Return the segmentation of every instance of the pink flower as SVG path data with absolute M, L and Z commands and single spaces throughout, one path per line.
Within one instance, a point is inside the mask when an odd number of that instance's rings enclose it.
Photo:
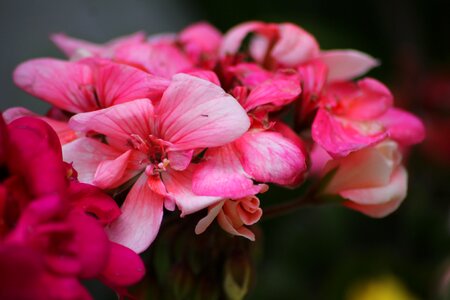
M 259 199 L 254 196 L 246 197 L 234 200 L 230 199 L 224 200 L 209 207 L 207 216 L 199 221 L 195 229 L 196 234 L 200 234 L 204 232 L 209 225 L 217 218 L 218 223 L 223 230 L 233 235 L 245 237 L 252 241 L 256 240 L 253 232 L 246 227 L 254 224 L 259 221 L 262 215 L 262 210 L 259 206 Z
M 15 84 L 29 93 L 63 110 L 74 113 L 87 112 L 103 108 L 141 98 L 149 98 L 155 101 L 159 100 L 163 92 L 167 88 L 169 81 L 149 74 L 133 67 L 98 59 L 87 59 L 77 62 L 68 62 L 56 59 L 42 58 L 27 61 L 19 65 L 15 70 L 13 75 Z
M 62 110 L 73 113 L 87 112 L 111 106 L 117 104 L 141 98 L 149 98 L 155 101 L 159 100 L 163 92 L 167 88 L 169 81 L 149 74 L 133 67 L 98 59 L 87 59 L 76 62 L 67 62 L 56 59 L 44 58 L 30 60 L 19 65 L 13 75 L 15 84 L 29 93 L 49 103 Z M 46 117 L 42 117 L 57 133 L 63 144 L 79 137 L 81 135 L 69 128 L 66 122 Z M 11 108 L 5 112 L 4 116 L 7 122 L 23 116 L 38 116 L 22 108 Z
M 407 173 L 405 169 L 401 164 L 401 155 L 396 142 L 387 140 L 377 145 L 353 152 L 345 157 L 328 161 L 324 167 L 323 174 L 325 174 L 336 169 L 335 173 L 332 178 L 323 191 L 324 194 L 339 195 L 346 200 L 343 204 L 348 207 L 354 209 L 372 217 L 381 218 L 395 211 L 405 198 L 407 193 Z
M 117 218 L 120 212 L 115 202 L 98 188 L 69 180 L 67 174 L 69 170 L 62 160 L 61 149 L 57 136 L 47 124 L 34 118 L 22 118 L 12 122 L 7 128 L 0 117 L 0 133 L 1 153 L 0 166 L 2 170 L 2 177 L 0 183 L 0 264 L 0 299 L 91 299 L 79 280 L 87 278 L 99 278 L 117 290 L 124 290 L 125 286 L 135 283 L 141 279 L 144 273 L 144 267 L 139 257 L 131 250 L 110 242 L 105 233 L 103 227 Z M 117 260 L 127 261 L 128 265 L 118 265 Z
M 222 146 L 240 137 L 248 128 L 250 124 L 245 112 L 234 98 L 224 92 L 219 86 L 204 80 L 184 74 L 174 75 L 171 83 L 155 107 L 149 99 L 143 99 L 116 105 L 103 110 L 75 115 L 70 121 L 70 125 L 76 130 L 85 132 L 92 131 L 105 136 L 106 144 L 92 138 L 82 138 L 64 146 L 64 156 L 66 161 L 71 162 L 78 171 L 81 181 L 92 183 L 105 189 L 115 188 L 138 176 L 122 207 L 122 215 L 109 229 L 110 238 L 139 252 L 145 250 L 156 236 L 163 216 L 163 204 L 167 208 L 173 210 L 176 204 L 184 214 L 195 212 L 219 200 L 219 198 L 199 196 L 192 193 L 191 187 L 192 167 L 189 167 L 192 157 L 204 148 Z
M 422 122 L 412 114 L 392 107 L 393 103 L 393 97 L 389 90 L 381 83 L 374 79 L 367 78 L 354 83 L 348 82 L 331 83 L 323 93 L 319 103 L 320 107 L 312 125 L 312 139 L 334 157 L 344 157 L 350 153 L 376 144 L 389 137 L 403 145 L 411 145 L 424 140 L 425 131 Z

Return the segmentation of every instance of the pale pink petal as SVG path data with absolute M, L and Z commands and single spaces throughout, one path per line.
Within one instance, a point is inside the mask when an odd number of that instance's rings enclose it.
M 255 241 L 255 236 L 253 232 L 244 226 L 237 227 L 233 226 L 232 222 L 226 214 L 222 211 L 217 215 L 217 220 L 222 229 L 231 234 L 237 236 L 241 236 L 246 238 L 252 241 Z
M 129 192 L 121 209 L 123 214 L 110 226 L 106 228 L 110 240 L 127 247 L 138 253 L 145 251 L 154 240 L 159 230 L 163 215 L 163 197 L 151 191 L 147 183 L 147 176 L 142 174 Z
M 319 109 L 312 125 L 312 134 L 313 140 L 328 152 L 334 158 L 347 156 L 350 153 L 375 144 L 381 141 L 387 137 L 386 131 L 381 128 L 375 128 L 372 133 L 366 134 L 359 129 L 356 124 L 351 123 L 340 120 L 332 115 L 324 109 Z M 367 124 L 367 126 L 371 126 L 371 124 Z
M 128 64 L 145 70 L 154 75 L 155 75 L 170 79 L 173 75 L 183 71 L 186 71 L 193 68 L 193 64 L 186 56 L 183 52 L 174 45 L 164 44 L 141 44 L 137 45 L 130 45 L 118 48 L 113 59 L 119 62 Z
M 223 200 L 216 204 L 215 204 L 208 209 L 208 211 L 207 215 L 198 222 L 195 228 L 195 232 L 197 235 L 202 233 L 210 226 L 221 210 L 225 202 L 225 200 Z
M 164 184 L 170 196 L 175 199 L 176 206 L 181 210 L 181 216 L 183 216 L 196 212 L 213 204 L 220 201 L 220 197 L 201 196 L 193 193 L 192 188 L 192 180 L 193 172 L 192 167 L 181 172 L 172 170 L 168 170 L 168 171 L 161 174 Z
M 100 45 L 83 40 L 71 37 L 63 33 L 51 34 L 50 38 L 52 41 L 66 56 L 71 57 L 78 55 L 81 51 L 86 53 L 90 55 L 97 55 L 102 52 L 103 47 Z
M 132 34 L 114 39 L 105 44 L 98 44 L 75 38 L 68 36 L 63 33 L 52 34 L 50 38 L 59 49 L 69 57 L 73 58 L 81 55 L 84 56 L 95 56 L 102 55 L 108 57 L 115 48 L 125 45 L 136 44 L 143 42 L 145 39 L 145 33 L 141 32 L 137 32 Z
M 206 70 L 198 69 L 194 69 L 194 70 L 183 72 L 183 73 L 197 77 L 211 82 L 219 86 L 221 86 L 220 81 L 215 72 Z
M 255 185 L 252 180 L 250 175 L 245 172 L 238 156 L 237 151 L 233 144 L 228 145 L 216 148 L 212 148 L 207 150 L 204 157 L 204 161 L 199 164 L 194 172 L 192 189 L 195 194 L 201 195 L 225 197 L 234 199 L 256 194 L 266 187 L 263 185 Z
M 170 148 L 170 150 L 186 150 L 190 149 L 220 146 L 230 142 L 242 135 L 250 126 L 249 118 L 244 110 L 240 105 L 233 97 L 226 93 L 218 86 L 210 82 L 185 74 L 179 74 L 174 76 L 171 84 L 164 94 L 159 104 L 156 108 L 155 114 L 159 116 L 159 125 L 160 135 L 163 139 L 174 144 Z
M 307 168 L 305 156 L 301 149 L 293 142 L 276 132 L 266 131 L 249 131 L 235 142 L 236 148 L 240 153 L 242 165 L 247 174 L 248 174 L 257 181 L 262 182 L 271 182 L 283 185 L 294 185 L 302 178 Z
M 56 59 L 44 58 L 40 59 L 33 59 L 20 64 L 15 70 L 13 76 L 15 84 L 29 93 L 61 109 L 76 113 L 98 109 L 98 105 L 92 92 L 93 78 L 92 72 L 89 66 L 83 64 L 68 62 Z
M 300 95 L 301 91 L 300 82 L 298 76 L 295 74 L 283 74 L 281 73 L 257 86 L 251 91 L 246 100 L 242 105 L 248 111 L 265 104 L 271 104 L 277 107 L 281 107 L 288 104 L 296 99 Z
M 340 195 L 344 198 L 350 200 L 350 201 L 343 203 L 347 206 L 375 218 L 381 218 L 395 211 L 405 198 L 407 193 L 407 172 L 404 167 L 399 167 L 394 173 L 388 185 L 373 188 L 349 190 L 341 192 Z
M 289 23 L 284 23 L 279 25 L 279 35 L 281 36 L 273 48 L 271 54 L 275 60 L 285 66 L 293 67 L 319 56 L 319 46 L 315 38 L 309 33 L 296 25 Z
M 68 163 L 73 163 L 73 167 L 78 173 L 78 181 L 92 184 L 94 179 L 97 168 L 102 161 L 109 160 L 113 160 L 120 156 L 121 152 L 105 144 L 91 138 L 84 137 L 86 138 L 81 138 L 67 144 L 62 147 L 63 157 L 64 161 Z
M 406 111 L 399 109 L 395 108 L 391 108 L 382 116 L 378 120 L 387 128 L 390 138 L 396 141 L 402 145 L 408 146 L 422 142 L 425 138 L 425 128 L 423 122 L 418 118 L 412 114 Z
M 355 50 L 330 50 L 328 51 L 321 51 L 319 59 L 327 65 L 329 70 L 328 81 L 337 81 L 350 80 L 356 77 L 363 75 L 371 69 L 379 65 L 379 62 L 368 54 Z
M 140 99 L 130 102 L 122 103 L 108 108 L 87 113 L 81 113 L 72 117 L 69 122 L 70 127 L 76 130 L 85 132 L 92 131 L 103 134 L 108 138 L 114 139 L 121 142 L 124 146 L 131 140 L 133 136 L 137 135 L 144 138 L 153 132 L 153 105 L 149 99 Z
M 369 188 L 388 185 L 391 175 L 397 167 L 401 159 L 397 144 L 392 141 L 386 141 L 374 147 L 367 148 L 350 154 L 343 158 L 335 160 L 330 160 L 326 165 L 324 169 L 324 174 L 336 168 L 338 168 L 336 173 L 325 189 L 325 193 L 338 193 L 344 190 Z
M 96 170 L 94 175 L 93 184 L 103 189 L 107 189 L 114 188 L 122 184 L 126 181 L 122 178 L 127 167 L 130 156 L 132 150 L 128 150 L 113 160 L 107 160 L 101 161 Z
M 227 32 L 223 38 L 220 53 L 221 56 L 224 56 L 228 54 L 235 54 L 239 49 L 243 41 L 248 34 L 265 25 L 261 22 L 252 21 L 243 23 L 242 23 L 232 28 Z
M 169 84 L 169 80 L 156 76 L 150 74 L 139 69 L 129 66 L 110 62 L 106 62 L 99 66 L 98 69 L 95 88 L 96 88 L 97 96 L 102 107 L 108 107 L 117 104 L 126 102 L 137 99 L 148 98 L 154 101 L 158 101 Z
M 40 119 L 44 121 L 52 127 L 52 128 L 57 134 L 61 144 L 65 144 L 74 140 L 80 136 L 80 135 L 69 127 L 67 122 L 60 121 L 45 117 L 39 115 L 32 112 L 25 108 L 21 107 L 14 107 L 6 110 L 2 114 L 6 123 L 10 123 L 15 120 L 22 117 L 35 117 Z

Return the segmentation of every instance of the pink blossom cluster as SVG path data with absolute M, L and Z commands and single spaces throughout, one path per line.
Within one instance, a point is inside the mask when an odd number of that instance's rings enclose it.
M 254 21 L 240 24 L 223 34 L 207 23 L 196 23 L 175 34 L 166 34 L 147 37 L 141 32 L 113 40 L 105 44 L 96 44 L 59 34 L 52 35 L 53 42 L 68 56 L 68 60 L 49 58 L 32 59 L 19 65 L 14 73 L 14 81 L 21 89 L 54 106 L 46 116 L 39 116 L 23 108 L 12 108 L 2 113 L 10 127 L 27 116 L 44 120 L 55 130 L 61 143 L 64 161 L 72 165 L 78 174 L 79 185 L 91 184 L 112 195 L 127 193 L 119 213 L 105 220 L 96 214 L 112 245 L 122 245 L 140 253 L 149 247 L 157 235 L 165 212 L 179 210 L 182 217 L 204 210 L 206 216 L 197 223 L 196 234 L 203 233 L 214 220 L 228 233 L 254 240 L 255 236 L 249 227 L 261 218 L 262 212 L 258 195 L 266 191 L 270 183 L 291 188 L 297 187 L 307 178 L 328 179 L 320 195 L 338 195 L 344 205 L 373 217 L 382 217 L 394 211 L 405 198 L 407 189 L 407 173 L 402 163 L 403 149 L 424 140 L 424 129 L 421 121 L 412 114 L 394 107 L 392 94 L 386 86 L 372 77 L 355 80 L 377 65 L 378 61 L 366 54 L 355 50 L 321 50 L 314 36 L 296 25 L 289 23 L 274 24 Z M 56 199 L 42 200 L 40 195 L 34 195 L 48 206 Z M 40 210 L 37 203 L 28 209 Z

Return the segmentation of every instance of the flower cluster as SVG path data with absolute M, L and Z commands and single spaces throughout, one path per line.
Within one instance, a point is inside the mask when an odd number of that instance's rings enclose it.
M 338 195 L 344 205 L 374 217 L 382 217 L 394 211 L 406 196 L 407 173 L 402 164 L 402 150 L 424 139 L 424 129 L 420 120 L 411 114 L 393 107 L 393 96 L 386 86 L 371 77 L 353 81 L 377 65 L 377 60 L 357 50 L 321 50 L 314 36 L 298 26 L 288 23 L 275 24 L 254 21 L 238 25 L 223 35 L 208 23 L 193 24 L 177 34 L 167 34 L 147 37 L 141 32 L 102 44 L 96 44 L 59 34 L 52 35 L 53 42 L 68 56 L 68 60 L 48 58 L 33 59 L 20 64 L 14 72 L 14 81 L 20 88 L 53 106 L 46 116 L 39 116 L 23 108 L 11 108 L 2 114 L 10 126 L 25 116 L 38 118 L 48 123 L 56 132 L 62 145 L 63 159 L 77 171 L 80 182 L 94 185 L 114 196 L 126 194 L 120 216 L 102 221 L 110 240 L 139 252 L 146 250 L 157 236 L 165 211 L 179 210 L 182 217 L 206 209 L 208 215 L 199 221 L 195 231 L 200 234 L 215 220 L 227 232 L 254 240 L 255 236 L 248 226 L 256 223 L 263 216 L 258 194 L 265 192 L 270 183 L 291 188 L 298 187 L 306 178 L 326 178 L 326 185 L 316 193 L 323 195 Z

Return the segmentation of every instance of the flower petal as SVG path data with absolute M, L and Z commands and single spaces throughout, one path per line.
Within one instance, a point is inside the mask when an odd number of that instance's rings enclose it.
M 355 50 L 331 50 L 327 51 L 322 51 L 319 59 L 327 65 L 329 69 L 328 77 L 328 81 L 339 81 L 350 80 L 356 77 L 363 75 L 371 69 L 379 65 L 379 62 L 368 54 Z
M 148 98 L 154 101 L 159 101 L 164 91 L 169 86 L 169 80 L 156 76 L 150 74 L 139 69 L 126 65 L 109 62 L 105 62 L 100 65 L 98 69 L 95 87 L 96 87 L 97 96 L 101 104 L 101 107 L 108 107 L 117 104 L 126 102 L 137 99 Z
M 216 148 L 212 148 L 207 150 L 204 157 L 204 161 L 199 164 L 194 172 L 192 189 L 195 194 L 201 195 L 225 197 L 234 199 L 256 194 L 264 190 L 265 185 L 255 185 L 250 177 L 244 170 L 237 154 L 237 150 L 233 144 L 228 145 Z
M 249 128 L 250 124 L 248 117 L 245 111 L 233 97 L 227 94 L 218 86 L 210 82 L 185 74 L 179 74 L 174 76 L 171 84 L 164 94 L 159 105 L 156 109 L 156 115 L 160 116 L 159 123 L 160 135 L 164 140 L 169 141 L 175 145 L 168 148 L 171 150 L 188 150 L 198 148 L 221 146 L 232 141 L 240 136 Z
M 399 151 L 398 146 L 394 141 L 386 141 L 375 146 L 351 153 L 347 156 L 336 160 L 330 160 L 326 165 L 324 169 L 324 174 L 338 167 L 337 171 L 325 189 L 325 193 L 339 193 L 344 190 L 357 189 L 374 188 L 380 186 L 384 186 L 388 184 L 392 174 L 397 167 L 401 160 L 401 155 Z
M 14 121 L 8 125 L 10 146 L 10 154 L 7 162 L 8 166 L 12 173 L 21 177 L 26 182 L 27 190 L 30 196 L 37 197 L 52 194 L 56 194 L 63 195 L 67 186 L 65 165 L 62 161 L 61 145 L 55 133 L 48 124 L 41 120 L 30 117 L 24 117 Z
M 252 241 L 255 241 L 255 236 L 253 232 L 244 226 L 234 226 L 232 220 L 222 211 L 220 211 L 217 217 L 217 220 L 222 229 L 231 234 L 237 236 L 241 236 L 246 238 Z
M 141 99 L 133 101 L 115 105 L 108 108 L 87 113 L 81 113 L 72 117 L 69 122 L 69 126 L 76 130 L 85 132 L 92 131 L 105 135 L 108 139 L 108 143 L 116 143 L 124 148 L 134 134 L 144 138 L 153 133 L 153 105 L 149 99 Z
M 97 44 L 76 38 L 70 37 L 63 33 L 52 34 L 50 38 L 57 47 L 65 54 L 69 57 L 73 58 L 75 56 L 80 55 L 80 53 L 84 56 L 93 56 L 102 55 L 108 57 L 114 49 L 125 45 L 141 43 L 145 40 L 145 32 L 137 32 L 132 34 L 114 39 L 105 44 Z
M 364 134 L 358 129 L 357 124 L 342 121 L 332 115 L 324 109 L 319 109 L 312 125 L 312 134 L 313 140 L 328 152 L 334 158 L 347 156 L 350 153 L 380 142 L 387 137 L 387 132 L 381 128 L 373 130 L 373 134 Z M 368 126 L 373 125 L 369 123 Z
M 114 60 L 118 62 L 128 64 L 145 70 L 154 75 L 169 79 L 174 75 L 180 72 L 189 70 L 189 69 L 193 68 L 193 64 L 180 49 L 173 45 L 165 43 L 157 43 L 153 44 L 142 44 L 128 45 L 118 48 L 114 56 Z
M 133 250 L 138 253 L 145 251 L 150 245 L 156 237 L 159 230 L 163 215 L 163 197 L 153 192 L 149 187 L 147 183 L 147 177 L 145 173 L 141 175 L 128 194 L 122 207 L 122 215 L 106 229 L 111 241 L 118 243 Z
M 126 286 L 134 284 L 140 281 L 145 274 L 145 267 L 140 257 L 130 249 L 116 243 L 110 242 L 110 249 L 111 247 L 109 258 L 106 266 L 103 270 L 101 275 L 100 280 L 112 288 Z
M 271 104 L 277 107 L 280 107 L 288 104 L 294 100 L 300 95 L 301 91 L 300 83 L 297 74 L 288 74 L 278 73 L 270 79 L 257 86 L 251 91 L 243 105 L 244 108 L 248 111 L 262 105 Z
M 344 198 L 350 200 L 350 201 L 344 203 L 346 206 L 361 212 L 369 216 L 376 218 L 382 218 L 395 211 L 405 198 L 407 193 L 407 172 L 405 168 L 400 166 L 392 176 L 388 185 L 373 188 L 349 190 L 341 192 L 340 195 Z
M 14 71 L 13 78 L 16 85 L 32 95 L 41 99 L 64 110 L 75 113 L 90 111 L 98 109 L 98 105 L 92 92 L 93 82 L 93 76 L 91 68 L 87 65 L 72 62 L 68 62 L 56 59 L 44 58 L 29 60 L 19 65 Z
M 79 212 L 73 211 L 69 216 L 68 220 L 73 227 L 76 241 L 77 251 L 77 257 L 81 266 L 81 271 L 79 276 L 83 278 L 91 278 L 99 275 L 100 272 L 105 268 L 109 253 L 109 241 L 101 225 L 94 217 L 86 215 L 84 212 Z
M 21 107 L 15 107 L 7 109 L 3 112 L 3 116 L 6 122 L 10 123 L 15 120 L 26 116 L 38 118 L 44 121 L 51 126 L 58 136 L 59 140 L 60 140 L 61 144 L 65 144 L 74 140 L 79 137 L 79 134 L 73 130 L 69 127 L 67 122 L 61 121 L 56 120 L 51 118 L 41 116 L 32 112 L 25 108 Z
M 170 196 L 174 198 L 177 206 L 181 211 L 181 215 L 182 217 L 189 214 L 194 213 L 215 203 L 219 201 L 222 198 L 218 197 L 202 196 L 194 194 L 192 190 L 192 180 L 193 172 L 192 167 L 181 172 L 172 170 L 162 173 L 162 180 Z
M 195 232 L 197 235 L 202 233 L 210 226 L 221 210 L 226 200 L 223 200 L 218 203 L 211 206 L 208 210 L 208 211 L 207 215 L 198 222 L 195 228 Z
M 245 172 L 259 182 L 271 182 L 283 185 L 293 185 L 303 178 L 304 173 L 307 169 L 305 155 L 298 146 L 287 138 L 276 132 L 266 131 L 249 131 L 235 142 L 237 150 L 241 153 L 241 161 Z
M 399 109 L 395 108 L 391 108 L 382 116 L 378 120 L 387 128 L 390 138 L 405 146 L 408 146 L 422 142 L 425 138 L 425 129 L 424 125 L 421 120 L 412 114 L 406 111 Z
M 69 186 L 68 193 L 68 201 L 73 211 L 80 210 L 85 213 L 95 216 L 101 224 L 106 225 L 118 218 L 121 212 L 116 202 L 102 190 L 92 185 L 82 183 L 74 181 L 72 181 Z
M 96 170 L 94 175 L 93 184 L 103 189 L 107 189 L 116 187 L 122 184 L 130 178 L 123 178 L 126 169 L 129 161 L 132 150 L 128 150 L 113 160 L 105 160 L 101 161 Z
M 113 160 L 120 156 L 121 152 L 105 144 L 91 138 L 84 137 L 64 145 L 62 149 L 64 162 L 72 163 L 74 168 L 78 173 L 78 178 L 80 182 L 92 184 L 98 167 L 101 162 L 107 160 Z
M 319 55 L 319 46 L 315 38 L 309 33 L 303 29 L 291 23 L 284 23 L 279 25 L 279 32 L 280 38 L 276 43 L 272 50 L 272 57 L 276 59 L 280 63 L 285 66 L 290 67 L 296 66 L 300 64 L 316 57 Z
M 253 31 L 265 25 L 261 22 L 252 21 L 250 22 L 246 22 L 238 25 L 230 29 L 223 38 L 221 47 L 220 51 L 220 55 L 223 56 L 230 54 L 235 54 L 239 49 L 246 36 Z

